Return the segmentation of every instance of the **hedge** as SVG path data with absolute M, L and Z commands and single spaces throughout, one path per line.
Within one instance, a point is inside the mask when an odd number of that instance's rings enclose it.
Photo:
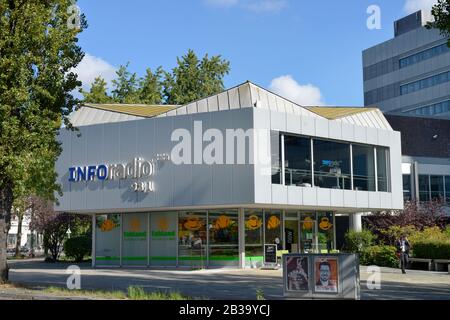
M 444 241 L 435 241 L 430 240 L 426 241 L 418 241 L 413 244 L 412 250 L 414 258 L 437 259 L 450 259 L 450 240 Z
M 359 256 L 361 265 L 376 265 L 382 267 L 394 267 L 392 268 L 398 267 L 398 259 L 396 256 L 396 248 L 392 246 L 387 246 L 381 245 L 383 246 L 372 246 L 368 247 L 361 251 Z
M 91 255 L 92 241 L 91 237 L 87 236 L 77 236 L 79 237 L 74 237 L 66 240 L 64 244 L 64 251 L 66 256 L 72 259 L 76 262 L 82 262 L 85 256 Z

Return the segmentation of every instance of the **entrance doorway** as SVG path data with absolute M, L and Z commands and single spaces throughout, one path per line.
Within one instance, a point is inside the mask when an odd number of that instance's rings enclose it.
M 299 221 L 296 219 L 291 219 L 293 218 L 289 219 L 286 219 L 285 222 L 285 249 L 289 251 L 289 253 L 298 253 L 299 251 Z
M 318 253 L 318 241 L 317 224 L 315 220 L 310 219 L 306 219 L 300 222 L 300 253 Z

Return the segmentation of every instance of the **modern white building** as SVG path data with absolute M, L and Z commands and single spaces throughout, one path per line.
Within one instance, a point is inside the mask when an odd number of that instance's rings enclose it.
M 446 119 L 450 119 L 450 49 L 447 45 L 447 39 L 436 29 L 425 29 L 426 19 L 422 10 L 394 22 L 395 37 L 389 40 L 374 46 L 363 51 L 364 91 L 365 106 L 376 106 L 386 114 L 401 115 Z
M 403 208 L 401 142 L 400 133 L 393 130 L 381 112 L 374 108 L 305 108 L 248 82 L 215 95 L 183 106 L 86 105 L 73 114 L 72 121 L 79 131 L 62 130 L 60 135 L 63 151 L 56 166 L 64 193 L 55 209 L 60 212 L 91 214 L 93 223 L 93 266 L 166 266 L 179 267 L 202 266 L 254 267 L 262 264 L 264 244 L 279 243 L 279 248 L 294 252 L 328 252 L 339 247 L 339 221 L 350 221 L 353 228 L 358 228 L 361 213 Z

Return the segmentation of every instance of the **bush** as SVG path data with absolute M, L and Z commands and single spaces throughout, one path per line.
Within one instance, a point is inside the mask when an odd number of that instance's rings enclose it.
M 361 252 L 372 245 L 374 240 L 375 240 L 375 236 L 368 230 L 363 230 L 362 232 L 350 231 L 346 233 L 345 238 L 346 245 L 345 246 L 345 250 L 348 252 L 355 253 L 359 253 Z
M 437 259 L 450 259 L 450 240 L 421 240 L 416 242 L 412 248 L 414 258 Z
M 370 246 L 361 251 L 360 256 L 360 265 L 376 265 L 382 267 L 398 267 L 398 259 L 396 256 L 396 248 L 392 246 Z
M 87 236 L 77 236 L 79 237 L 74 237 L 67 240 L 64 245 L 64 251 L 67 257 L 71 258 L 76 262 L 83 262 L 84 257 L 91 254 L 92 242 L 91 238 Z
M 431 227 L 429 228 L 424 228 L 424 230 L 420 232 L 415 232 L 409 236 L 409 239 L 412 245 L 413 245 L 418 242 L 429 241 L 444 241 L 450 238 L 438 227 Z

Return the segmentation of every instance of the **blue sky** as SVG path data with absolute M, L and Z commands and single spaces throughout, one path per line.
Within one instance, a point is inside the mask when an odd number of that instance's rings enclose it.
M 190 47 L 202 56 L 206 53 L 213 55 L 219 54 L 231 62 L 231 74 L 224 79 L 227 88 L 248 80 L 278 92 L 306 105 L 317 104 L 352 106 L 363 105 L 362 66 L 362 50 L 393 37 L 393 21 L 418 8 L 430 6 L 433 0 L 347 0 L 343 1 L 263 0 L 79 0 L 78 5 L 87 18 L 90 27 L 80 35 L 80 43 L 87 56 L 77 70 L 86 86 L 100 72 L 108 81 L 113 77 L 115 68 L 129 61 L 131 70 L 142 75 L 147 67 L 155 68 L 161 64 L 166 70 L 174 67 L 177 57 L 186 53 Z M 366 12 L 369 5 L 378 5 L 381 11 L 381 30 L 370 30 L 366 27 L 370 15 Z

